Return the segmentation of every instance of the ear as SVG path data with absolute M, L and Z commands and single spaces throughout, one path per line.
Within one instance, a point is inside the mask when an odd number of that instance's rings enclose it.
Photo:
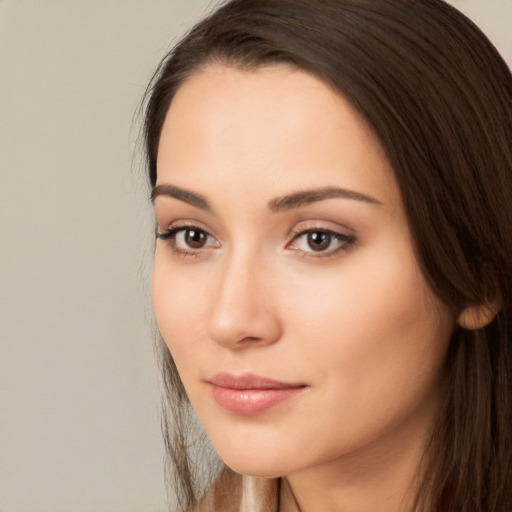
M 493 302 L 471 306 L 469 306 L 462 311 L 459 316 L 457 322 L 460 327 L 469 330 L 476 330 L 484 327 L 491 323 L 501 308 L 501 301 L 493 301 Z

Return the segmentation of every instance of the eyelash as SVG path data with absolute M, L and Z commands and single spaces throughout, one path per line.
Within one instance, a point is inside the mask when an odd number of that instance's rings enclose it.
M 337 256 L 339 252 L 344 252 L 351 248 L 356 242 L 355 236 L 343 234 L 332 230 L 320 227 L 312 227 L 306 229 L 298 230 L 292 232 L 293 238 L 286 246 L 286 248 L 296 251 L 304 258 L 319 259 L 329 259 Z M 176 236 L 181 232 L 194 231 L 212 239 L 214 238 L 205 230 L 197 226 L 191 225 L 183 225 L 168 228 L 165 232 L 156 231 L 156 238 L 169 243 L 171 249 L 177 256 L 186 257 L 195 257 L 199 256 L 201 252 L 210 247 L 190 248 L 188 250 L 178 247 L 176 240 Z M 333 240 L 339 242 L 337 248 L 317 251 L 313 250 L 308 251 L 291 247 L 293 244 L 298 242 L 304 235 L 321 234 L 329 236 L 329 246 Z

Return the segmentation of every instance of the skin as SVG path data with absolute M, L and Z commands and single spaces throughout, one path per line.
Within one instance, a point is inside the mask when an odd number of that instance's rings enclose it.
M 158 185 L 169 185 L 201 195 L 210 206 L 189 204 L 189 198 L 156 195 L 154 203 L 159 234 L 175 227 L 183 229 L 170 239 L 157 239 L 153 278 L 154 309 L 159 329 L 172 354 L 192 404 L 221 458 L 238 473 L 267 477 L 282 476 L 281 511 L 388 511 L 407 510 L 443 392 L 443 371 L 448 343 L 455 324 L 454 314 L 433 295 L 420 271 L 396 180 L 378 139 L 346 100 L 312 75 L 281 65 L 246 72 L 217 64 L 196 73 L 179 89 L 169 108 L 161 136 L 157 165 Z M 239 375 L 249 372 L 284 382 L 304 385 L 300 393 L 261 414 L 246 416 L 227 412 L 214 400 L 208 380 L 219 371 Z M 268 203 L 295 192 L 337 186 L 366 197 L 331 197 L 273 212 Z M 332 237 L 326 250 L 314 251 L 306 232 L 340 232 L 341 238 Z M 204 245 L 193 250 L 186 242 L 186 225 L 202 230 Z

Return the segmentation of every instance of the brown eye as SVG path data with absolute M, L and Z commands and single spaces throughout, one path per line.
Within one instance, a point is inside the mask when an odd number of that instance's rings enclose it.
M 354 245 L 356 240 L 355 236 L 342 233 L 328 229 L 316 228 L 302 230 L 295 233 L 293 240 L 287 246 L 288 249 L 298 251 L 303 257 L 320 258 L 330 258 L 343 253 Z
M 179 227 L 171 228 L 166 231 L 162 232 L 157 231 L 156 235 L 157 239 L 164 241 L 168 241 L 172 250 L 177 253 L 182 254 L 188 253 L 193 254 L 204 249 L 221 247 L 220 246 L 219 242 L 205 230 L 192 226 L 186 227 Z
M 317 252 L 326 250 L 331 244 L 332 239 L 332 235 L 328 232 L 324 231 L 312 231 L 307 233 L 307 243 L 311 250 Z
M 201 249 L 206 245 L 208 237 L 205 232 L 195 229 L 187 229 L 184 233 L 184 241 L 187 246 L 192 249 Z

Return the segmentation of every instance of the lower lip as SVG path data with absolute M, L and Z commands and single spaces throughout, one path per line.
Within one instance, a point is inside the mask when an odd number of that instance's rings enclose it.
M 302 392 L 305 387 L 283 388 L 253 389 L 234 389 L 211 385 L 213 396 L 219 405 L 229 412 L 235 414 L 249 416 L 259 414 L 270 409 Z

